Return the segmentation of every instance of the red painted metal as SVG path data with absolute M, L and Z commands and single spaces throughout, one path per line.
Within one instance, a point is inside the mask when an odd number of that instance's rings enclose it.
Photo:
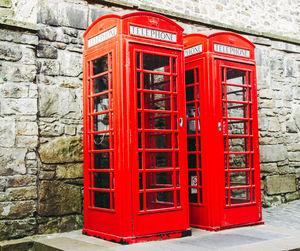
M 122 243 L 132 243 L 149 240 L 172 238 L 190 235 L 188 211 L 187 182 L 185 101 L 184 76 L 183 49 L 182 28 L 167 18 L 156 14 L 144 12 L 124 12 L 104 16 L 96 20 L 87 30 L 84 35 L 84 226 L 83 233 L 105 239 Z
M 262 224 L 261 205 L 261 198 L 257 112 L 257 89 L 254 50 L 254 46 L 250 41 L 235 33 L 212 30 L 184 36 L 185 56 L 185 68 L 187 120 L 187 136 L 190 222 L 191 226 L 209 230 L 217 231 L 221 229 L 254 224 Z

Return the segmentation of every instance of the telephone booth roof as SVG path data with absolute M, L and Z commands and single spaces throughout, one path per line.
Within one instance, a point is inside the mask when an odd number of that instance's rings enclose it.
M 206 30 L 208 31 L 203 31 L 186 35 L 183 37 L 184 41 L 184 45 L 185 49 L 193 47 L 197 45 L 202 44 L 201 52 L 211 52 L 216 54 L 220 54 L 228 56 L 240 57 L 244 59 L 248 59 L 253 60 L 255 59 L 254 51 L 255 45 L 251 41 L 240 35 L 236 33 L 227 31 L 215 30 Z
M 104 15 L 93 22 L 87 29 L 83 36 L 86 41 L 104 32 L 116 27 L 115 35 L 129 35 L 130 37 L 151 38 L 161 42 L 169 42 L 173 43 L 182 44 L 183 42 L 182 34 L 183 28 L 173 21 L 166 17 L 155 13 L 150 12 L 138 11 L 124 11 L 111 14 Z M 140 33 L 141 34 L 132 34 L 130 27 L 135 25 L 139 28 L 148 28 L 148 31 L 143 30 L 144 34 Z M 166 39 L 155 37 L 156 31 L 162 32 L 162 34 L 166 35 L 171 35 L 171 39 L 167 38 Z M 87 49 L 86 44 L 85 42 L 85 49 Z M 145 34 L 146 31 L 149 34 Z

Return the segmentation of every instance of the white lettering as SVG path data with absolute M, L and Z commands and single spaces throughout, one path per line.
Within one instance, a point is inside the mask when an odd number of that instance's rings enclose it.
M 250 51 L 246 49 L 243 49 L 235 47 L 223 45 L 215 43 L 214 46 L 214 50 L 217 52 L 225 53 L 234 55 L 246 57 L 250 57 Z
M 142 36 L 150 38 L 162 40 L 166 41 L 175 42 L 177 41 L 177 37 L 176 34 L 152 29 L 146 28 L 130 25 L 130 34 L 133 35 Z
M 202 51 L 202 44 L 201 44 L 185 49 L 184 52 L 184 56 L 186 57 L 199 53 L 203 52 Z
M 104 32 L 97 35 L 98 36 L 93 37 L 88 40 L 88 47 L 90 47 L 102 42 L 111 38 L 117 34 L 117 27 L 114 27 Z

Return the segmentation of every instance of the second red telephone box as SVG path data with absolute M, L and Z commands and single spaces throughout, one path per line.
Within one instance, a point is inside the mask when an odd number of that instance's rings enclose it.
M 185 103 L 183 76 L 183 47 L 182 28 L 168 18 L 148 12 L 125 12 L 106 15 L 98 19 L 89 27 L 84 35 L 84 169 L 84 233 L 105 239 L 123 243 L 130 243 L 161 238 L 169 238 L 190 235 L 188 216 L 186 146 Z
M 190 222 L 191 226 L 212 230 L 217 230 L 237 226 L 262 223 L 261 208 L 261 197 L 258 142 L 257 104 L 255 60 L 254 55 L 254 46 L 250 41 L 239 35 L 231 32 L 216 31 L 212 30 L 184 36 L 185 56 L 185 65 L 187 122 L 188 177 L 189 183 Z

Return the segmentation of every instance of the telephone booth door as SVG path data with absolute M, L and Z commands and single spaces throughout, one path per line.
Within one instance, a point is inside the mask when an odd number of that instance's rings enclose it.
M 261 210 L 261 199 L 258 142 L 256 83 L 256 78 L 254 54 L 254 45 L 249 41 L 236 34 L 228 32 L 209 31 L 204 33 L 191 34 L 184 37 L 186 64 L 185 74 L 186 78 L 187 135 L 189 195 L 190 209 L 190 225 L 209 230 L 217 230 L 237 226 L 262 223 Z M 193 155 L 197 158 L 195 162 Z
M 184 66 L 182 28 L 168 18 L 153 13 L 133 11 L 106 15 L 96 20 L 85 32 L 84 71 L 84 226 L 83 233 L 122 243 L 133 243 L 149 240 L 182 237 L 190 234 L 188 216 L 186 153 L 186 138 L 184 86 L 182 73 Z
M 132 131 L 133 135 L 136 135 L 136 141 L 132 145 L 133 151 L 137 152 L 133 156 L 132 163 L 136 165 L 133 168 L 133 177 L 138 177 L 133 185 L 135 189 L 133 203 L 135 221 L 134 228 L 134 232 L 145 234 L 150 231 L 158 230 L 160 232 L 179 228 L 182 224 L 180 218 L 187 217 L 183 210 L 183 204 L 186 199 L 186 182 L 183 178 L 187 175 L 184 173 L 186 154 L 182 149 L 186 149 L 185 137 L 185 133 L 180 133 L 183 129 L 184 107 L 184 89 L 180 73 L 182 69 L 181 63 L 182 57 L 181 52 L 162 48 L 154 48 L 144 45 L 130 44 L 131 64 L 131 78 L 134 84 L 129 88 L 134 89 L 132 107 L 131 105 Z M 153 224 L 153 222 L 159 222 L 159 224 Z

